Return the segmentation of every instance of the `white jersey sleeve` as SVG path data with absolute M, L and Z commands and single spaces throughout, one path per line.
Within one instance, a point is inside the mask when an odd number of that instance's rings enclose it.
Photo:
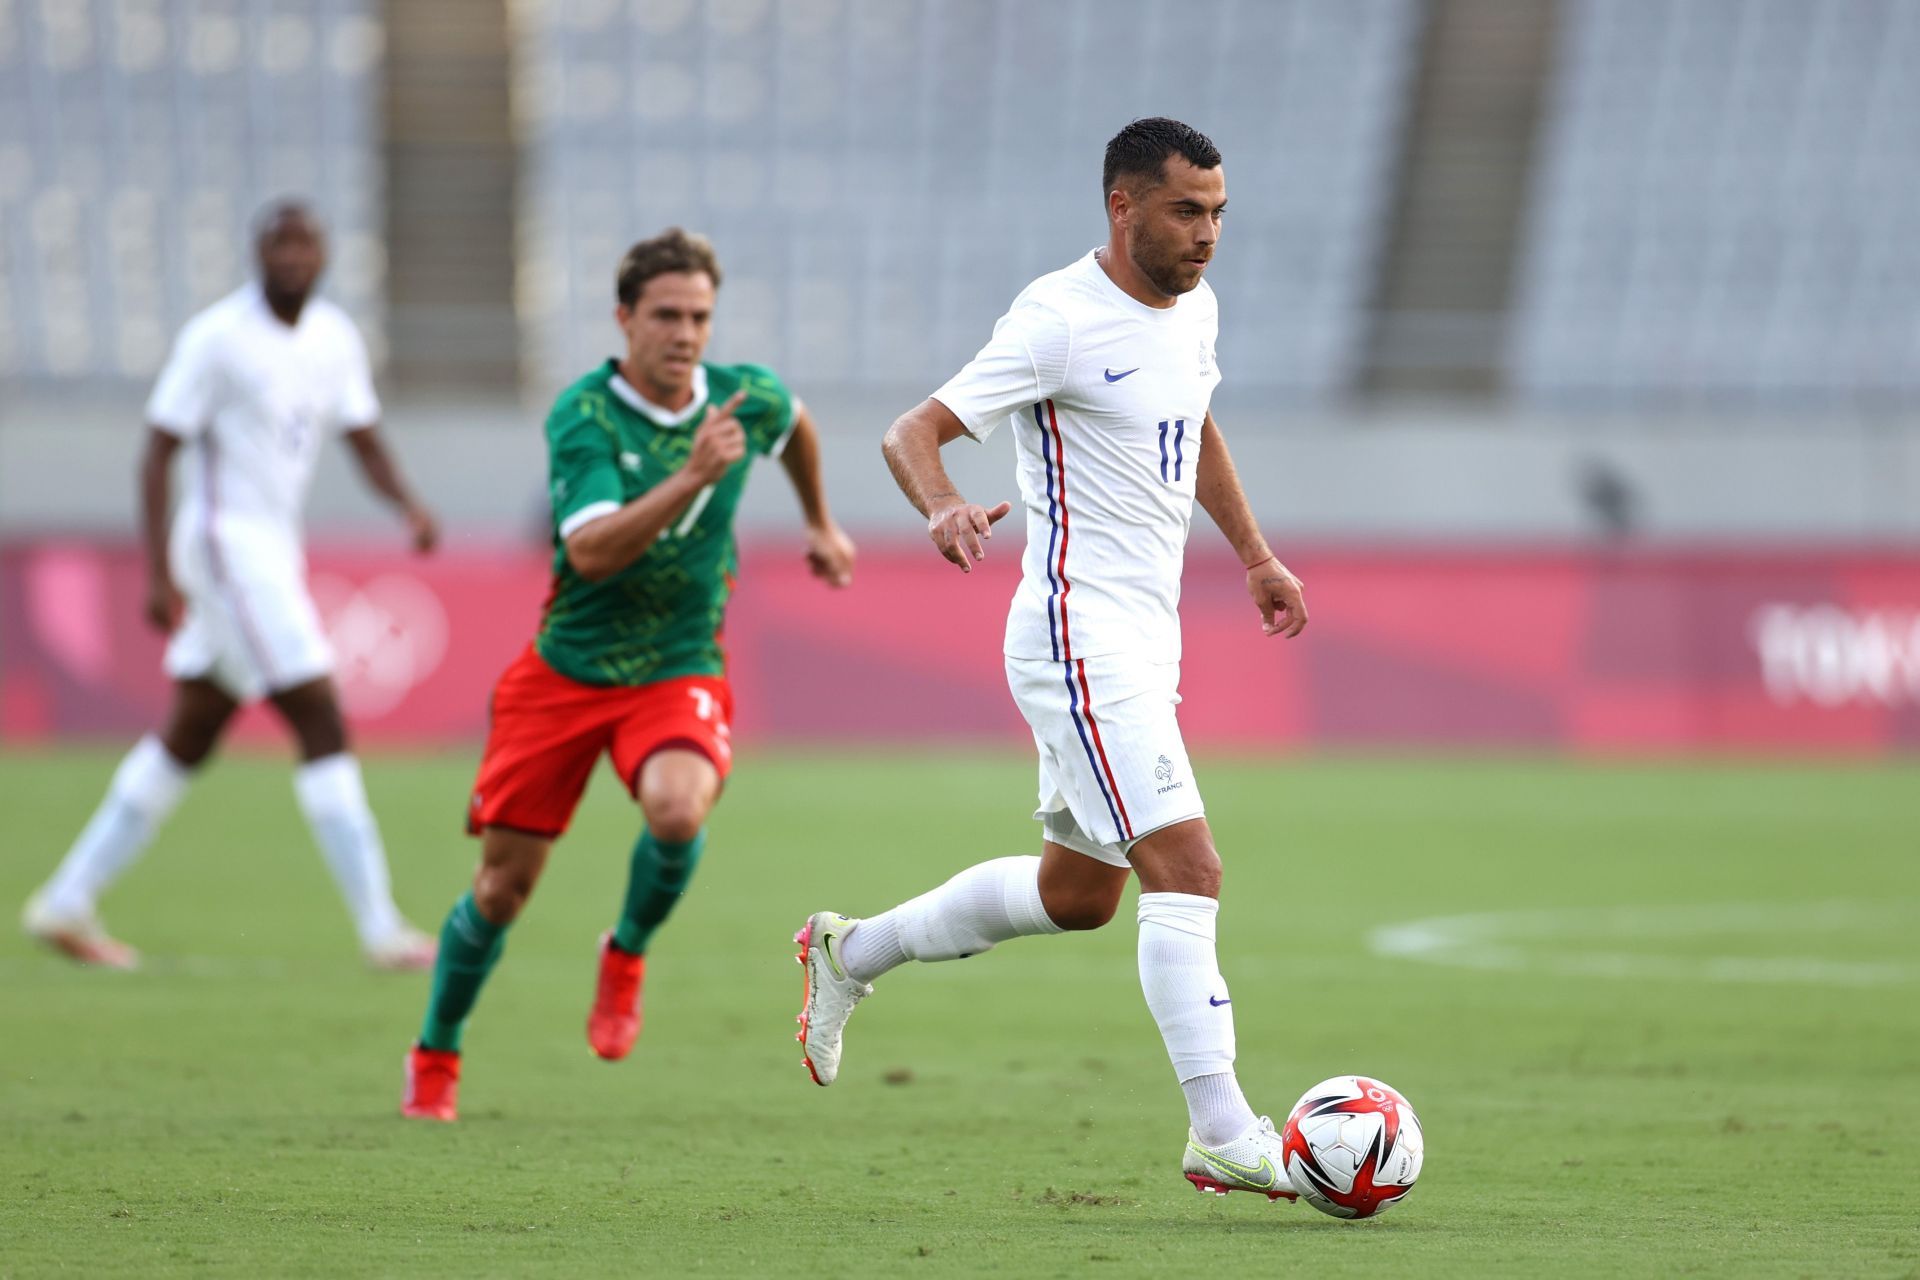
M 991 339 L 968 364 L 932 395 L 953 412 L 975 440 L 985 440 L 1008 418 L 1059 392 L 1065 380 L 1071 344 L 1071 329 L 1067 318 L 1052 305 L 1021 299 L 997 323 Z
M 1179 583 L 1195 502 L 1205 423 L 1218 374 L 1213 362 L 1217 318 L 1210 289 L 1203 284 L 1164 307 L 1149 307 L 1124 292 L 1106 273 L 1096 253 L 1088 253 L 1073 264 L 1034 281 L 1016 302 L 1010 320 L 1037 302 L 1066 320 L 1053 349 L 1066 348 L 1065 368 L 1052 387 L 1005 379 L 1007 399 L 986 404 L 1010 415 L 1027 536 L 1020 587 L 1010 608 L 1005 652 L 1011 657 L 1064 663 L 1125 652 L 1148 662 L 1174 662 L 1180 655 Z
M 349 318 L 342 314 L 338 320 L 341 337 L 340 344 L 345 363 L 336 420 L 337 429 L 346 432 L 374 426 L 380 421 L 381 406 L 374 387 L 370 360 L 363 337 Z
M 218 406 L 220 375 L 212 323 L 204 313 L 182 329 L 149 397 L 145 413 L 147 423 L 182 438 L 194 438 L 205 432 Z

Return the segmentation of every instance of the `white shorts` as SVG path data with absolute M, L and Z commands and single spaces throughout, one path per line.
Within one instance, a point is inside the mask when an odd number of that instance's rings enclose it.
M 1126 867 L 1132 843 L 1158 829 L 1204 815 L 1204 807 L 1177 722 L 1179 663 L 1149 663 L 1125 654 L 1064 662 L 1007 658 L 1006 667 L 1010 689 L 1033 734 L 1039 758 L 1038 806 L 1033 817 L 1042 822 L 1046 839 L 1112 865 Z
M 163 670 L 174 679 L 209 679 L 242 703 L 299 686 L 332 673 L 332 653 L 319 617 L 306 588 L 306 565 L 298 544 L 264 532 L 257 536 L 211 536 L 199 526 L 176 530 L 170 546 L 171 571 L 186 603 L 184 617 L 167 644 Z

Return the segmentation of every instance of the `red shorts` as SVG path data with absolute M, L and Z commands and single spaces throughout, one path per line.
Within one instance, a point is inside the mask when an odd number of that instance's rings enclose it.
M 640 768 L 653 753 L 666 748 L 692 749 L 709 757 L 724 780 L 731 768 L 731 691 L 725 677 L 687 676 L 635 687 L 585 685 L 553 671 L 531 645 L 501 676 L 493 692 L 488 738 L 469 807 L 468 830 L 476 835 L 483 827 L 500 826 L 553 838 L 565 831 L 602 750 L 610 752 L 615 769 L 631 793 L 637 791 Z

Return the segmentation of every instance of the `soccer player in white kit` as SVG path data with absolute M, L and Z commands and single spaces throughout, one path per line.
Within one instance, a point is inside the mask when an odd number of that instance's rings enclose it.
M 939 448 L 965 434 L 978 441 L 1011 422 L 1028 530 L 1022 580 L 1009 610 L 1005 646 L 1007 680 L 1037 744 L 1043 854 L 981 862 L 924 895 L 865 920 L 820 911 L 796 935 L 807 977 L 800 1036 L 813 1080 L 827 1086 L 838 1073 L 843 1026 L 874 979 L 909 960 L 931 962 L 973 956 L 1011 938 L 1101 927 L 1113 917 L 1130 873 L 1139 875 L 1139 977 L 1190 1108 L 1183 1172 L 1198 1189 L 1293 1199 L 1274 1123 L 1252 1111 L 1235 1079 L 1232 1001 L 1216 964 L 1215 932 L 1221 869 L 1175 716 L 1181 637 L 1177 610 L 1184 551 L 1196 498 L 1239 554 L 1266 634 L 1295 637 L 1308 621 L 1299 581 L 1273 556 L 1252 515 L 1209 403 L 1216 383 L 1217 302 L 1201 276 L 1215 249 L 1226 199 L 1219 152 L 1205 136 L 1176 120 L 1135 120 L 1108 143 L 1103 174 L 1110 235 L 1106 245 L 1025 288 L 972 363 L 888 430 L 884 452 L 901 488 L 923 515 L 940 554 L 968 573 L 1010 505 L 984 508 L 961 497 L 940 462 Z
M 120 764 L 104 799 L 52 877 L 29 901 L 22 920 L 27 933 L 83 963 L 123 969 L 137 965 L 136 951 L 108 935 L 95 913 L 98 896 L 141 853 L 241 704 L 269 698 L 296 736 L 302 760 L 293 779 L 298 802 L 354 919 L 362 950 L 376 968 L 413 969 L 431 966 L 436 945 L 403 919 L 392 898 L 385 855 L 330 679 L 332 655 L 307 589 L 299 516 L 319 451 L 327 436 L 343 432 L 369 485 L 404 514 L 416 550 L 429 551 L 438 537 L 434 518 L 405 485 L 376 428 L 380 413 L 363 339 L 343 310 L 311 293 L 325 265 L 325 236 L 310 210 L 295 201 L 271 205 L 256 222 L 260 277 L 194 317 L 183 329 L 147 403 L 148 437 L 142 467 L 143 529 L 149 572 L 147 618 L 170 637 L 163 664 L 175 691 L 165 730 L 143 738 Z M 171 463 L 185 447 L 185 485 L 177 510 L 168 515 Z

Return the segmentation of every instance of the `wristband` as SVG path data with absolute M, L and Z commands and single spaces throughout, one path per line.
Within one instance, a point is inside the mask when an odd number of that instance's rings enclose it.
M 1270 553 L 1268 556 L 1244 566 L 1245 571 L 1250 572 L 1255 568 L 1259 567 L 1270 561 L 1277 561 L 1277 557 Z

